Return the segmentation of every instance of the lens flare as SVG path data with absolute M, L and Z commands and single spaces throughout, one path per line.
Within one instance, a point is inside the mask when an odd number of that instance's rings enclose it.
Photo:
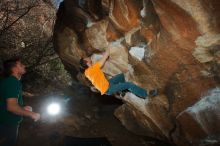
M 54 103 L 50 104 L 47 108 L 47 110 L 48 114 L 52 115 L 56 115 L 60 113 L 60 105 L 57 103 Z

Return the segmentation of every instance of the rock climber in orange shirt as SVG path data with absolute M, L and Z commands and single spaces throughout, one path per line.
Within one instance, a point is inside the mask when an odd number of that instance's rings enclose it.
M 101 69 L 105 63 L 108 58 L 110 54 L 110 50 L 111 49 L 107 48 L 102 58 L 94 64 L 92 64 L 92 61 L 90 57 L 82 58 L 80 60 L 80 69 L 83 74 L 84 72 L 84 74 L 93 85 L 95 88 L 101 92 L 101 95 L 106 94 L 106 95 L 110 95 L 118 93 L 125 93 L 124 91 L 128 91 L 132 93 L 141 98 L 145 98 L 144 99 L 149 95 L 151 96 L 155 96 L 158 94 L 156 89 L 150 91 L 149 94 L 148 94 L 146 90 L 130 82 L 126 82 L 125 79 L 124 74 L 119 74 L 113 77 L 109 80 L 107 80 L 102 70 Z M 122 94 L 120 95 L 123 96 Z

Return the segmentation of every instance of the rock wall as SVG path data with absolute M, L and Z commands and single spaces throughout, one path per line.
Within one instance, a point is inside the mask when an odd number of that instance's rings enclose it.
M 83 77 L 79 72 L 79 58 L 91 55 L 94 62 L 101 57 L 101 53 L 109 46 L 111 50 L 111 54 L 109 59 L 103 69 L 107 77 L 111 77 L 119 73 L 125 73 L 126 79 L 148 90 L 155 88 L 160 89 L 160 95 L 152 98 L 141 99 L 129 93 L 122 99 L 124 104 L 114 112 L 116 116 L 126 128 L 138 134 L 169 141 L 174 144 L 182 146 L 193 145 L 203 145 L 210 141 L 210 135 L 212 140 L 212 144 L 219 144 L 219 136 L 220 128 L 217 123 L 220 121 L 219 110 L 219 89 L 215 89 L 219 83 L 219 71 L 220 29 L 220 22 L 218 18 L 220 15 L 220 1 L 216 0 L 124 0 L 64 0 L 59 9 L 54 30 L 54 45 L 57 52 L 67 68 L 77 80 L 86 84 Z M 215 96 L 209 95 L 212 91 Z

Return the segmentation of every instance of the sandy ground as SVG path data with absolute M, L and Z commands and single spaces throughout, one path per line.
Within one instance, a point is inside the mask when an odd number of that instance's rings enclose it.
M 114 117 L 114 110 L 122 104 L 122 102 L 112 97 L 108 96 L 100 96 L 99 94 L 91 93 L 88 88 L 78 85 L 73 86 L 75 87 L 70 87 L 61 92 L 53 93 L 39 97 L 25 98 L 25 104 L 33 106 L 34 110 L 42 114 L 42 119 L 38 122 L 33 122 L 32 120 L 25 118 L 22 123 L 19 130 L 18 146 L 63 146 L 63 139 L 65 136 L 69 136 L 85 138 L 96 137 L 106 137 L 110 141 L 113 146 L 165 146 L 165 144 L 162 144 L 158 141 L 145 137 L 138 136 L 126 130 L 121 124 L 119 120 Z M 60 115 L 54 117 L 47 114 L 45 108 L 47 104 L 55 101 L 59 101 L 62 105 L 62 111 Z

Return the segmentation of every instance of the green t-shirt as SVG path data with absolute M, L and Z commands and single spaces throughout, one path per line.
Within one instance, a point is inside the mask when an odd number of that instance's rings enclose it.
M 8 111 L 7 112 L 6 101 L 9 98 L 17 98 L 19 106 L 23 106 L 22 91 L 22 85 L 20 81 L 15 77 L 14 76 L 10 76 L 0 81 L 0 123 L 11 125 L 18 125 L 22 120 L 22 116 L 16 115 Z

